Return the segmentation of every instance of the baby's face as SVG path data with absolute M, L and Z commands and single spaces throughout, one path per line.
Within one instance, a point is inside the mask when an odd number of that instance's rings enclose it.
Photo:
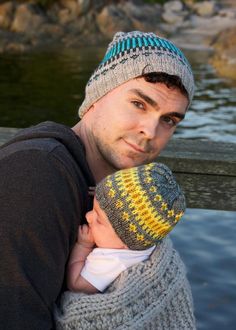
M 126 246 L 121 240 L 116 233 L 109 221 L 107 216 L 103 210 L 101 209 L 97 200 L 95 196 L 94 198 L 93 208 L 91 211 L 87 212 L 86 217 L 88 224 L 92 232 L 96 246 L 101 248 L 122 249 L 127 248 Z

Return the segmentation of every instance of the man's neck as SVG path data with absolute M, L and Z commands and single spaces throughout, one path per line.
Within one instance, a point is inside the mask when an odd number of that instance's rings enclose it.
M 82 141 L 85 147 L 86 153 L 86 158 L 90 169 L 95 179 L 96 183 L 100 181 L 106 176 L 110 174 L 115 172 L 116 170 L 107 163 L 103 158 L 98 150 L 96 145 L 90 136 L 89 131 L 86 126 L 86 123 L 82 121 L 79 121 L 72 129 L 79 137 Z

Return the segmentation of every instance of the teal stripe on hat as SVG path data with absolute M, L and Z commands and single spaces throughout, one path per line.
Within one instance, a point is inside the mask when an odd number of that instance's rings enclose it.
M 160 42 L 158 38 L 154 38 L 154 41 L 157 47 L 160 47 L 161 46 Z
M 160 46 L 164 48 L 165 48 L 165 44 L 164 44 L 163 40 L 159 39 Z
M 105 56 L 101 63 L 102 65 L 113 57 L 124 51 L 137 48 L 137 47 L 141 48 L 144 46 L 146 47 L 151 46 L 155 46 L 162 49 L 163 50 L 169 50 L 170 52 L 174 52 L 177 55 L 188 65 L 189 65 L 187 60 L 181 51 L 173 44 L 165 39 L 148 37 L 134 37 L 125 39 L 121 42 L 115 43 L 113 47 L 108 52 Z
M 138 45 L 141 49 L 142 45 L 142 40 L 139 36 L 137 39 L 138 39 Z
M 127 41 L 127 50 L 129 50 L 131 46 L 130 43 L 130 38 L 128 38 Z
M 116 52 L 116 43 L 113 48 L 112 55 L 111 54 L 112 57 L 115 56 Z
M 121 44 L 122 43 L 118 42 L 117 49 L 117 54 L 121 53 L 120 52 Z
M 143 36 L 143 41 L 146 48 L 148 45 L 148 40 L 144 37 Z
M 121 51 L 124 52 L 125 50 L 125 40 L 122 41 L 122 46 Z
M 152 46 L 156 45 L 154 44 L 154 40 L 150 37 L 149 36 L 148 40 L 151 46 Z

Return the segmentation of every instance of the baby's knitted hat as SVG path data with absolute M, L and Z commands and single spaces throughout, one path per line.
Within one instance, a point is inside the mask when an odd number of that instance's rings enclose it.
M 153 33 L 148 33 L 136 31 L 126 33 L 122 32 L 116 33 L 112 41 L 109 45 L 104 58 L 90 78 L 85 89 L 85 98 L 79 110 L 80 119 L 88 111 L 92 104 L 113 89 L 129 80 L 151 72 L 162 72 L 171 75 L 175 75 L 179 77 L 188 94 L 190 104 L 193 97 L 194 91 L 194 80 L 192 71 L 189 63 L 180 49 L 177 48 L 173 43 L 168 40 L 158 36 Z
M 185 198 L 170 169 L 163 164 L 154 162 L 149 164 L 118 171 L 102 180 L 96 187 L 96 197 L 100 206 L 105 212 L 116 233 L 123 242 L 132 250 L 141 250 L 146 249 L 154 245 L 158 245 L 162 240 L 173 228 L 182 216 L 185 210 Z

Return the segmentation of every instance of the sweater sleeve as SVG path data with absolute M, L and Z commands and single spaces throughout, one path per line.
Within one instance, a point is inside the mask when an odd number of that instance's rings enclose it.
M 0 258 L 1 262 L 0 275 L 0 320 L 1 328 L 10 330 L 15 329 L 21 330 L 30 329 L 45 330 L 53 328 L 52 311 L 53 305 L 61 291 L 63 285 L 65 265 L 71 248 L 74 242 L 80 215 L 79 188 L 73 176 L 67 170 L 64 164 L 51 153 L 40 150 L 25 150 L 13 153 L 1 160 L 0 165 L 1 178 L 0 183 Z

